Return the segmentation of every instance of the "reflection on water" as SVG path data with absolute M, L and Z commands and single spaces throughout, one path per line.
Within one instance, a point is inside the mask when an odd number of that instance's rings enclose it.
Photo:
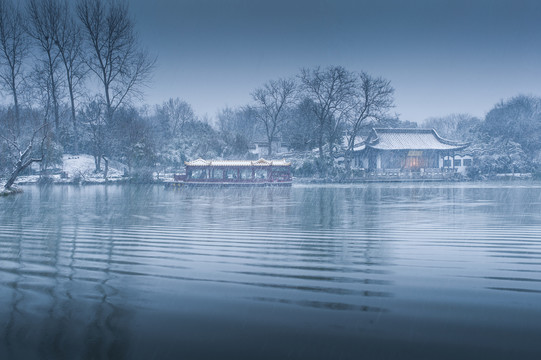
M 427 184 L 327 186 L 298 186 L 287 188 L 166 190 L 161 187 L 109 186 L 26 188 L 25 194 L 0 199 L 0 358 L 90 358 L 353 358 L 480 358 L 537 357 L 541 352 L 538 344 L 541 322 L 541 183 L 517 184 Z

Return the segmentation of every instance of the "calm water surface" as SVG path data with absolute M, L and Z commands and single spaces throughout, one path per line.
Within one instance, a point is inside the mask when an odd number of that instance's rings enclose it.
M 541 183 L 485 183 L 481 184 L 394 184 L 335 186 L 296 186 L 289 188 L 167 190 L 160 186 L 56 186 L 45 188 L 29 186 L 22 195 L 0 198 L 0 359 L 171 359 L 262 359 L 403 359 L 470 359 L 541 359 Z

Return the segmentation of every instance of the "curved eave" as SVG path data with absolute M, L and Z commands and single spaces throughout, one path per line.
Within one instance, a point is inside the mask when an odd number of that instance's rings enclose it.
M 440 137 L 434 129 L 373 129 L 372 133 L 367 140 L 366 144 L 367 148 L 384 151 L 405 151 L 409 150 L 428 151 L 457 151 L 468 147 L 471 143 L 464 143 L 453 141 Z
M 185 166 L 194 167 L 247 167 L 259 167 L 263 168 L 268 167 L 284 167 L 292 165 L 284 159 L 282 160 L 266 160 L 262 158 L 258 160 L 254 161 L 246 160 L 205 160 L 200 158 L 193 161 L 185 161 Z
M 374 150 L 385 151 L 411 151 L 409 150 L 416 151 L 457 151 L 462 150 L 469 146 L 469 144 L 464 144 L 466 145 L 456 146 L 450 146 L 439 148 L 416 147 L 398 148 L 392 148 L 380 147 L 371 145 L 367 145 L 366 148 L 369 148 Z
M 288 163 L 284 164 L 267 164 L 263 165 L 253 164 L 214 164 L 200 165 L 185 164 L 185 166 L 192 167 L 199 167 L 204 168 L 213 167 L 218 168 L 218 167 L 222 168 L 223 167 L 240 168 L 244 167 L 245 168 L 253 168 L 251 167 L 258 168 L 279 167 L 286 167 L 291 166 L 291 163 Z
M 462 143 L 450 140 L 443 138 L 439 135 L 435 129 L 432 129 L 433 132 L 435 136 L 438 140 L 439 141 L 445 144 L 453 146 L 459 146 L 457 147 L 463 148 L 467 147 L 472 143 Z

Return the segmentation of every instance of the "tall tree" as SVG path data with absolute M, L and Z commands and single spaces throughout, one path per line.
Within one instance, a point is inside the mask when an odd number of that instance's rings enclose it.
M 348 170 L 351 165 L 351 159 L 356 141 L 363 127 L 370 125 L 374 125 L 387 116 L 389 110 L 393 105 L 393 96 L 394 90 L 389 81 L 379 77 L 373 77 L 362 71 L 356 78 L 356 82 L 354 88 L 354 95 L 351 99 L 351 106 L 346 121 L 346 132 L 347 148 L 345 154 L 345 163 Z
M 87 72 L 84 66 L 83 58 L 81 29 L 73 17 L 72 11 L 67 0 L 51 0 L 58 11 L 58 25 L 54 29 L 54 42 L 59 52 L 65 71 L 65 78 L 69 96 L 70 104 L 71 117 L 73 129 L 73 143 L 75 153 L 78 153 L 80 140 L 76 112 L 76 106 L 75 101 L 79 91 L 79 85 L 80 87 Z
M 187 122 L 195 121 L 196 117 L 190 104 L 185 101 L 178 98 L 171 98 L 166 101 L 160 106 L 156 106 L 156 111 L 163 131 L 169 136 L 173 137 L 178 136 Z
M 4 90 L 8 92 L 13 97 L 13 101 L 15 112 L 15 125 L 17 134 L 20 135 L 21 125 L 19 97 L 24 78 L 23 69 L 23 60 L 27 56 L 28 42 L 28 38 L 23 26 L 24 22 L 22 14 L 19 8 L 14 6 L 11 0 L 0 0 L 0 84 Z
M 77 6 L 77 14 L 83 26 L 84 37 L 90 49 L 89 55 L 86 61 L 91 71 L 95 74 L 103 88 L 103 93 L 107 111 L 106 115 L 109 122 L 115 110 L 133 97 L 142 96 L 142 87 L 148 83 L 156 60 L 152 58 L 139 46 L 133 21 L 129 16 L 127 2 L 120 0 L 80 0 Z
M 224 134 L 232 134 L 239 135 L 251 143 L 259 129 L 254 107 L 244 106 L 245 107 L 235 108 L 226 107 L 219 111 L 217 115 L 218 125 L 219 130 Z
M 318 67 L 314 69 L 302 69 L 300 74 L 301 88 L 303 91 L 303 96 L 307 98 L 312 102 L 311 111 L 314 117 L 318 136 L 319 159 L 324 160 L 325 157 L 323 148 L 327 140 L 329 147 L 329 161 L 332 161 L 334 142 L 337 134 L 351 106 L 351 98 L 354 94 L 355 76 L 344 68 L 340 66 L 334 66 L 324 69 Z M 323 162 L 319 172 L 326 173 L 326 168 L 325 161 Z
M 290 147 L 295 150 L 299 150 L 303 151 L 307 150 L 311 150 L 317 147 L 317 133 L 315 127 L 314 129 L 312 110 L 313 105 L 310 99 L 303 99 L 296 104 L 291 113 L 291 117 L 286 126 L 283 132 L 283 134 Z
M 493 137 L 501 137 L 519 143 L 527 153 L 531 153 L 541 150 L 541 143 L 539 140 L 541 137 L 541 98 L 530 96 L 520 95 L 501 102 L 488 112 L 480 129 L 485 133 Z
M 80 110 L 80 118 L 82 123 L 86 128 L 86 132 L 89 137 L 90 150 L 94 158 L 95 164 L 95 172 L 101 172 L 101 160 L 105 153 L 106 149 L 105 148 L 106 138 L 108 134 L 107 129 L 107 124 L 105 120 L 104 109 L 104 105 L 99 98 L 90 98 L 88 101 L 83 103 Z
M 272 154 L 272 143 L 281 132 L 287 120 L 287 112 L 294 99 L 296 86 L 294 80 L 290 79 L 280 79 L 278 80 L 272 80 L 267 83 L 261 88 L 257 89 L 252 93 L 252 97 L 256 104 L 255 108 L 256 110 L 255 114 L 262 124 L 264 128 L 268 144 L 268 150 L 267 154 L 270 158 Z
M 35 41 L 37 45 L 44 57 L 40 62 L 42 67 L 47 75 L 47 83 L 48 97 L 51 101 L 53 112 L 55 128 L 58 132 L 60 126 L 59 103 L 59 95 L 60 82 L 58 70 L 60 63 L 60 55 L 54 41 L 55 34 L 59 25 L 58 20 L 60 17 L 60 8 L 56 0 L 29 0 L 27 8 L 28 22 L 26 28 L 29 34 Z

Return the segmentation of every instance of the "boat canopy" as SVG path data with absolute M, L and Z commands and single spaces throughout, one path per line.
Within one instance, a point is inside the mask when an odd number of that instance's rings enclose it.
M 199 159 L 185 163 L 186 166 L 195 167 L 264 167 L 289 166 L 292 164 L 284 159 L 280 160 L 266 160 L 262 158 L 256 161 L 246 160 L 205 160 L 199 157 Z

